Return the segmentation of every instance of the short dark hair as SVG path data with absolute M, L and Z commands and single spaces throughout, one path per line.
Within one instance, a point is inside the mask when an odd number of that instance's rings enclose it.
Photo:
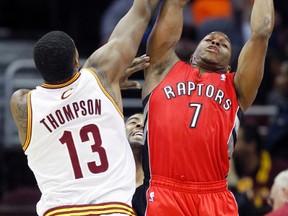
M 76 54 L 76 47 L 71 37 L 65 33 L 61 31 L 51 31 L 39 39 L 34 48 L 34 61 L 37 69 L 41 74 L 45 82 L 50 83 L 59 83 L 64 82 L 71 78 L 74 72 L 74 61 Z

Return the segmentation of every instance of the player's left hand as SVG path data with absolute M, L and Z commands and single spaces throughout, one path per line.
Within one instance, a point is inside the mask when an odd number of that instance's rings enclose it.
M 139 57 L 134 58 L 133 63 L 132 61 L 131 65 L 122 75 L 119 82 L 121 90 L 130 88 L 135 87 L 139 89 L 141 88 L 141 86 L 140 82 L 133 80 L 128 80 L 129 77 L 136 72 L 138 72 L 146 68 L 150 65 L 149 60 L 150 62 L 150 57 L 145 54 Z

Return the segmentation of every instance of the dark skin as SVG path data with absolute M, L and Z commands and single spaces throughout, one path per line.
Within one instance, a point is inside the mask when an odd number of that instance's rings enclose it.
M 244 112 L 252 105 L 263 77 L 265 59 L 268 46 L 268 42 L 273 30 L 274 24 L 274 9 L 273 0 L 255 0 L 252 11 L 250 25 L 251 23 L 251 36 L 242 49 L 238 59 L 238 64 L 234 81 L 235 88 L 237 92 L 239 105 Z M 160 14 L 148 40 L 147 53 L 151 58 L 150 65 L 144 72 L 145 82 L 142 93 L 143 100 L 163 79 L 177 61 L 180 59 L 175 52 L 176 46 L 182 34 L 183 14 L 183 9 L 189 0 L 165 0 L 161 9 Z M 218 32 L 212 32 L 202 39 L 191 58 L 191 66 L 199 69 L 200 74 L 213 72 L 220 73 L 230 72 L 231 68 L 229 65 L 231 58 L 231 44 L 228 38 L 224 33 Z M 167 32 L 173 32 L 173 34 L 167 34 Z
M 199 44 L 197 48 L 192 56 L 190 60 L 191 65 L 195 67 L 200 67 L 206 70 L 201 70 L 200 76 L 203 72 L 205 72 L 214 71 L 220 73 L 224 73 L 228 72 L 232 69 L 229 65 L 229 59 L 231 59 L 231 45 L 229 40 L 227 36 L 224 34 L 220 32 L 212 32 L 212 33 L 206 36 Z

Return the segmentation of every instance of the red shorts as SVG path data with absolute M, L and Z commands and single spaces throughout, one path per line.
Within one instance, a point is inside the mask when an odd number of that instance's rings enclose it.
M 149 216 L 161 215 L 194 216 L 238 216 L 238 210 L 236 201 L 232 193 L 228 189 L 226 180 L 214 182 L 202 183 L 195 183 L 179 181 L 161 177 L 153 176 L 153 180 L 149 188 L 146 193 L 146 200 L 147 204 L 144 215 Z

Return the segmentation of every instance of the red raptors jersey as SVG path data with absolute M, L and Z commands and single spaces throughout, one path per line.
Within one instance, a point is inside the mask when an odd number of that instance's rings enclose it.
M 199 70 L 181 61 L 176 64 L 161 82 L 144 101 L 146 120 L 145 118 L 146 148 L 147 157 L 144 160 L 145 177 L 149 179 L 151 177 L 153 182 L 153 175 L 162 176 L 179 180 L 198 182 L 202 182 L 217 181 L 225 179 L 229 171 L 229 158 L 232 154 L 236 137 L 236 133 L 240 123 L 237 113 L 240 112 L 233 81 L 234 77 L 234 73 L 221 74 L 212 72 L 203 74 L 199 77 Z

